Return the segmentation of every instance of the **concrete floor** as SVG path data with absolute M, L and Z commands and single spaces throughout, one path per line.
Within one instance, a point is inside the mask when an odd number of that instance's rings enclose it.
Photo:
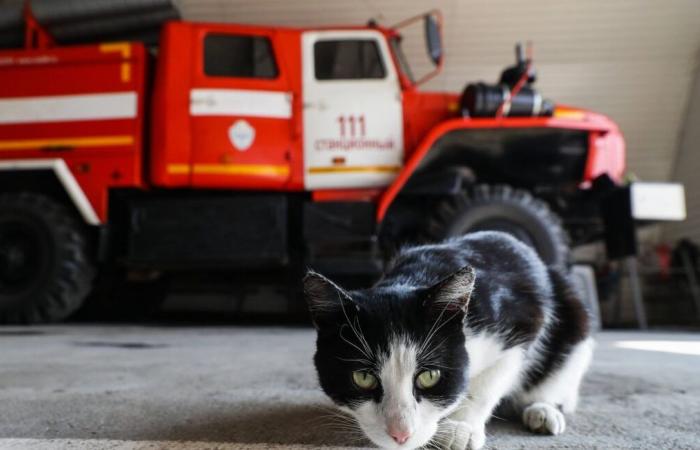
M 73 325 L 31 328 L 0 328 L 0 449 L 165 449 L 203 449 L 361 447 L 367 444 L 336 431 L 328 424 L 327 402 L 317 386 L 311 360 L 314 342 L 313 330 L 301 328 L 142 326 L 95 326 Z M 579 413 L 570 420 L 565 434 L 558 437 L 531 436 L 516 425 L 494 419 L 488 428 L 488 448 L 509 449 L 521 448 L 682 449 L 700 448 L 700 334 L 601 332 L 593 366 L 585 382 Z

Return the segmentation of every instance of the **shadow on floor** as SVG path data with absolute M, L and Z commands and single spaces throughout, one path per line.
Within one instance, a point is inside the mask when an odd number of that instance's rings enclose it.
M 150 439 L 184 441 L 234 442 L 244 444 L 275 444 L 319 446 L 339 446 L 362 447 L 373 446 L 365 437 L 349 417 L 327 406 L 319 405 L 286 405 L 282 406 L 270 406 L 263 411 L 248 412 L 242 411 L 234 411 L 226 415 L 217 414 L 207 415 L 165 428 L 156 428 L 141 438 Z M 526 437 L 531 435 L 518 423 L 498 419 L 494 419 L 487 427 L 488 434 L 494 434 Z
M 223 415 L 218 411 L 195 418 L 190 418 L 183 423 L 174 423 L 170 426 L 160 428 L 156 427 L 140 438 L 159 440 L 188 441 L 232 442 L 244 444 L 289 444 L 319 446 L 366 446 L 371 445 L 362 435 L 350 418 L 326 406 L 320 405 L 289 405 L 277 406 L 271 405 L 263 411 L 246 412 L 245 410 L 233 411 L 229 414 Z

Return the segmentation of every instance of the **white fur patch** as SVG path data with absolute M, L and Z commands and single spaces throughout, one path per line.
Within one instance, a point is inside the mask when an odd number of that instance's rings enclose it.
M 459 410 L 450 416 L 454 419 L 468 422 L 472 428 L 485 424 L 490 418 L 492 411 L 499 402 L 519 385 L 524 365 L 524 351 L 522 347 L 518 346 L 503 350 L 503 345 L 498 338 L 487 334 L 481 334 L 467 340 L 467 350 L 470 354 L 470 365 L 475 360 L 476 369 L 469 371 L 469 384 L 467 396 Z
M 477 334 L 471 334 L 466 337 L 465 345 L 469 359 L 469 370 L 468 376 L 471 380 L 488 367 L 492 366 L 496 362 L 502 358 L 505 344 L 502 338 L 494 334 L 484 332 Z
M 490 418 L 493 410 L 502 398 L 508 395 L 519 383 L 525 358 L 525 352 L 521 345 L 506 349 L 503 340 L 497 335 L 485 332 L 468 336 L 465 345 L 468 353 L 470 362 L 469 375 L 469 385 L 466 397 L 455 411 L 449 417 L 451 422 L 455 424 L 454 432 L 446 431 L 450 441 L 447 446 L 451 450 L 461 449 L 476 450 L 482 448 L 485 442 L 485 425 Z
M 562 405 L 562 410 L 566 413 L 571 413 L 575 410 L 578 400 L 579 385 L 591 361 L 594 345 L 593 338 L 589 338 L 576 345 L 561 368 L 551 374 L 541 383 L 532 389 L 517 396 L 517 400 L 523 405 L 539 402 L 548 403 L 554 405 Z
M 413 394 L 413 387 L 418 368 L 417 357 L 418 351 L 417 346 L 398 337 L 390 343 L 388 354 L 382 359 L 378 376 L 383 392 L 381 402 L 367 401 L 351 412 L 368 438 L 378 446 L 391 449 L 412 449 L 421 447 L 428 443 L 437 431 L 438 423 L 450 410 L 434 404 L 424 398 L 418 403 Z M 402 428 L 410 433 L 408 440 L 401 446 L 387 433 L 390 426 Z
M 415 421 L 417 403 L 413 395 L 413 383 L 417 368 L 417 351 L 416 346 L 397 340 L 390 344 L 388 357 L 381 368 L 380 377 L 384 391 L 382 402 L 382 407 L 387 427 L 392 424 L 398 424 L 412 434 L 416 426 Z

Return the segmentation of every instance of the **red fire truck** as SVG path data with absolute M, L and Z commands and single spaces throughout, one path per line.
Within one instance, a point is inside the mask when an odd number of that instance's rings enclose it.
M 372 274 L 381 269 L 383 258 L 399 245 L 484 229 L 507 230 L 535 247 L 549 264 L 567 264 L 568 234 L 575 245 L 601 236 L 600 192 L 622 183 L 626 149 L 619 128 L 604 115 L 543 100 L 534 87 L 533 62 L 519 51 L 516 64 L 504 71 L 498 84 L 472 83 L 461 93 L 425 92 L 418 87 L 442 68 L 441 16 L 435 11 L 389 28 L 375 24 L 306 29 L 170 21 L 162 27 L 156 54 L 137 41 L 58 46 L 26 8 L 26 48 L 0 51 L 0 321 L 30 323 L 61 320 L 75 311 L 94 288 L 96 278 L 115 281 L 114 273 L 145 271 L 159 278 L 196 271 L 249 274 L 259 270 L 276 270 L 289 285 L 296 285 L 300 271 L 309 266 L 338 275 Z M 424 27 L 428 54 L 435 70 L 416 80 L 401 49 L 402 29 L 417 22 Z

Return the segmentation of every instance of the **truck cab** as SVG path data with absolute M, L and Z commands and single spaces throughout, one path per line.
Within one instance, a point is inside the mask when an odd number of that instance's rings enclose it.
M 247 189 L 304 190 L 373 188 L 387 186 L 401 170 L 405 153 L 403 102 L 401 83 L 386 34 L 377 29 L 304 30 L 203 24 L 171 23 L 164 30 L 155 83 L 151 178 L 155 185 Z M 171 126 L 176 123 L 177 134 Z

